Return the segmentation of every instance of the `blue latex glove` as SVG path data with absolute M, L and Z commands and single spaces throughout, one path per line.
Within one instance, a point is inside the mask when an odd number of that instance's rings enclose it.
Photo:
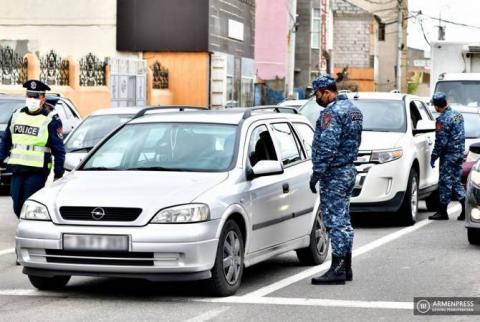
M 437 160 L 432 159 L 431 158 L 430 163 L 431 168 L 435 168 L 435 161 Z

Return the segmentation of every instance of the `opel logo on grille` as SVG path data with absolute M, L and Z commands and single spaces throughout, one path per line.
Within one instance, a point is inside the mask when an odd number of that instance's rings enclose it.
M 101 220 L 106 215 L 104 209 L 102 208 L 96 208 L 92 210 L 91 215 L 94 220 Z

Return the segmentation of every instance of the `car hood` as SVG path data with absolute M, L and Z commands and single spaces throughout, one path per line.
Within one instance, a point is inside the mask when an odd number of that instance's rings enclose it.
M 201 194 L 207 191 L 227 178 L 229 173 L 208 173 L 144 171 L 74 171 L 33 196 L 32 199 L 48 204 L 58 210 L 61 206 L 92 207 L 113 207 L 142 208 L 142 213 L 132 225 L 145 225 L 159 209 L 192 202 Z M 61 222 L 60 218 L 51 218 L 55 222 Z
M 360 151 L 364 151 L 383 150 L 392 149 L 398 147 L 398 143 L 403 137 L 406 133 L 390 132 L 384 132 L 366 131 L 362 131 L 362 141 L 360 147 Z

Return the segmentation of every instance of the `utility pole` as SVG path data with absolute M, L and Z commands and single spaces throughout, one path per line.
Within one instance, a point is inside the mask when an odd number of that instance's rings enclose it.
M 288 68 L 286 80 L 287 86 L 287 97 L 293 97 L 294 91 L 294 82 L 295 60 L 295 53 L 296 33 L 297 23 L 296 25 L 297 13 L 297 0 L 288 0 L 289 6 L 288 11 L 289 9 L 290 24 L 289 22 L 288 45 Z
M 445 40 L 445 26 L 442 26 L 441 12 L 440 10 L 439 17 L 439 25 L 437 26 L 438 28 L 438 40 Z
M 397 19 L 398 23 L 397 38 L 397 55 L 396 59 L 397 63 L 396 70 L 396 77 L 395 86 L 397 90 L 401 91 L 401 79 L 402 81 L 401 70 L 402 55 L 403 45 L 403 1 L 405 0 L 397 0 L 398 4 L 398 14 Z

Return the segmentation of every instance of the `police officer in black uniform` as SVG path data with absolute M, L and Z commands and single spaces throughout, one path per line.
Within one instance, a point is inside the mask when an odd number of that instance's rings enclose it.
M 51 88 L 39 80 L 29 80 L 22 85 L 27 89 L 26 98 L 26 106 L 14 112 L 3 135 L 0 145 L 0 163 L 6 163 L 8 168 L 13 172 L 10 190 L 13 201 L 14 212 L 19 218 L 24 201 L 44 186 L 52 167 L 52 155 L 54 159 L 54 176 L 55 180 L 62 177 L 64 173 L 65 150 L 63 140 L 63 132 L 61 120 L 58 115 L 49 108 L 45 101 L 45 92 Z

